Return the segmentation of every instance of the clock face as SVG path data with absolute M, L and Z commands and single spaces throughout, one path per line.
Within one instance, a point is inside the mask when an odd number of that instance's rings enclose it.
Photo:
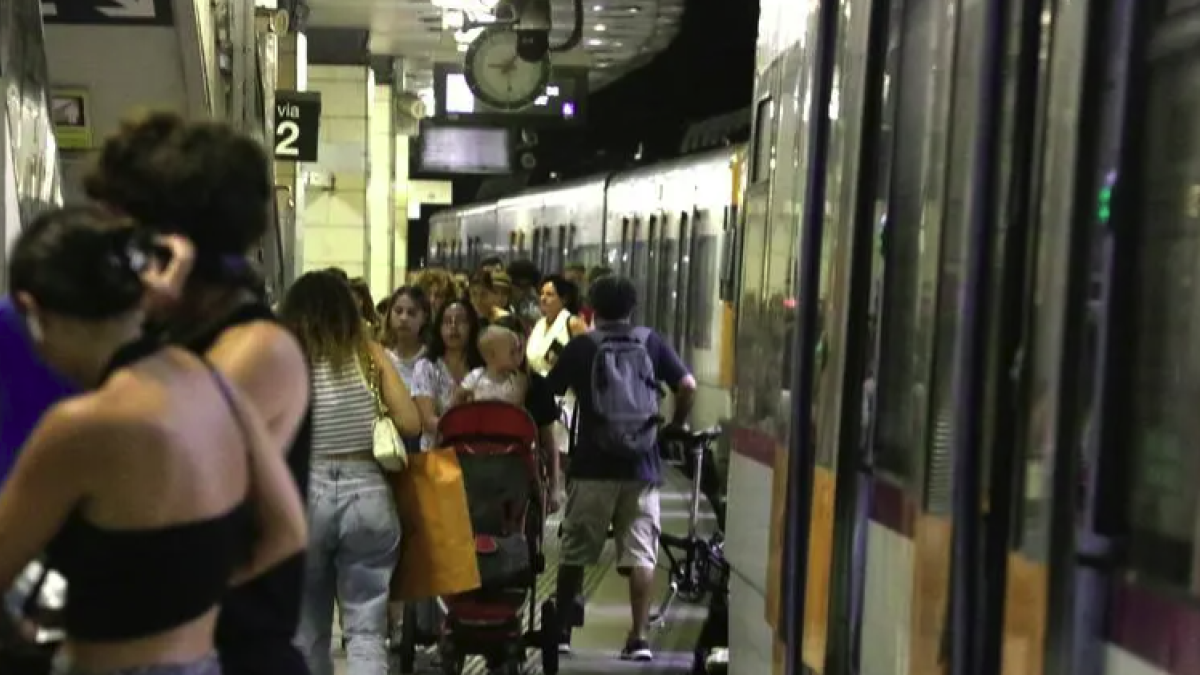
M 502 110 L 518 110 L 531 104 L 544 93 L 550 74 L 549 62 L 544 59 L 537 62 L 524 61 L 518 54 L 518 36 L 515 31 L 506 29 L 488 29 L 471 46 L 466 58 L 466 80 L 474 95 L 488 106 Z

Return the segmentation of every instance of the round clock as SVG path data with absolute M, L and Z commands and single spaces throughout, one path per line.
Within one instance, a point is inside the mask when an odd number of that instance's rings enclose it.
M 494 26 L 485 30 L 472 42 L 465 58 L 465 77 L 470 90 L 478 99 L 489 107 L 504 111 L 516 111 L 528 107 L 544 94 L 550 77 L 551 66 L 547 54 L 537 61 L 527 61 L 521 58 L 518 52 L 520 36 L 515 30 L 500 26 Z

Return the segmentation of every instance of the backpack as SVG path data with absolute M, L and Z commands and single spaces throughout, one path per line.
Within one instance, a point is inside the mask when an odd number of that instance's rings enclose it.
M 593 440 L 601 450 L 611 454 L 632 457 L 655 453 L 658 427 L 662 419 L 659 413 L 659 391 L 653 363 L 645 344 L 651 332 L 642 326 L 626 331 L 595 330 L 587 335 L 597 343 L 597 350 L 591 365 L 591 402 L 598 424 Z

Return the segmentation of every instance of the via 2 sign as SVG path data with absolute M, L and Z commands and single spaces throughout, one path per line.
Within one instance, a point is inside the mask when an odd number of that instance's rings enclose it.
M 318 157 L 318 145 L 321 109 L 321 98 L 319 92 L 303 92 L 276 90 L 275 95 L 274 126 L 274 155 L 276 159 L 306 162 L 315 162 Z

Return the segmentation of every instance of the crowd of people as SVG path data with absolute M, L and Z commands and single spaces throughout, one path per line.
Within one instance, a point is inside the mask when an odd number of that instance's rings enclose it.
M 267 304 L 248 255 L 265 233 L 272 194 L 266 155 L 255 141 L 220 124 L 157 114 L 128 123 L 105 144 L 85 186 L 92 204 L 47 211 L 21 233 L 10 260 L 9 296 L 0 302 L 0 587 L 9 589 L 32 561 L 43 560 L 70 583 L 63 622 L 67 640 L 54 665 L 62 672 L 96 675 L 333 674 L 333 617 L 339 616 L 351 675 L 386 675 L 389 643 L 401 614 L 392 594 L 403 534 L 395 500 L 396 481 L 373 454 L 375 423 L 384 413 L 413 452 L 435 448 L 438 419 L 451 407 L 473 400 L 502 400 L 525 408 L 539 429 L 539 448 L 547 463 L 549 511 L 564 510 L 557 597 L 567 619 L 559 651 L 569 653 L 571 630 L 583 624 L 582 569 L 596 562 L 612 529 L 621 568 L 630 579 L 632 628 L 619 656 L 629 660 L 650 660 L 647 620 L 660 531 L 658 494 L 663 472 L 658 453 L 640 449 L 649 428 L 621 428 L 596 364 L 618 364 L 614 378 L 634 374 L 617 397 L 640 403 L 658 381 L 675 391 L 672 420 L 659 420 L 646 402 L 647 420 L 683 425 L 691 408 L 696 383 L 667 341 L 630 323 L 637 300 L 634 283 L 605 269 L 573 265 L 546 275 L 528 260 L 486 260 L 469 274 L 425 268 L 376 305 L 366 284 L 336 269 L 309 272 L 297 279 L 274 309 Z M 0 623 L 0 671 L 26 638 L 25 616 Z M 416 615 L 426 631 L 438 630 L 438 603 L 425 602 Z

